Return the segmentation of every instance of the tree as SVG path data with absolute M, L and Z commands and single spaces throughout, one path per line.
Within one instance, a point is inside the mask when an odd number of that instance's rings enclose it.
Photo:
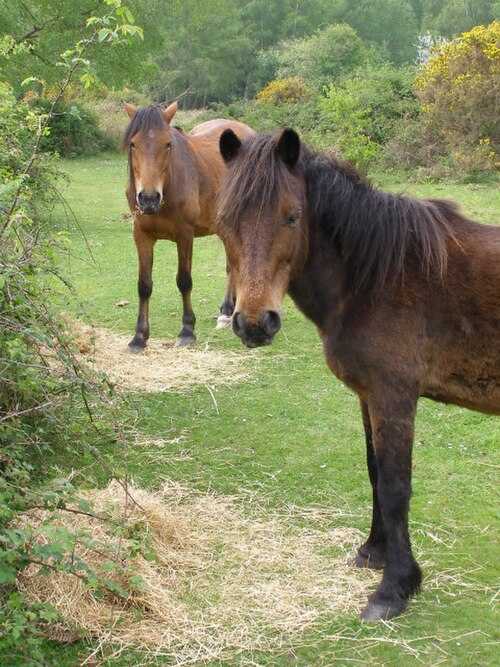
M 347 13 L 346 20 L 357 32 L 361 38 L 367 42 L 372 42 L 385 48 L 391 60 L 396 64 L 412 61 L 416 54 L 415 44 L 417 40 L 418 28 L 417 19 L 409 0 L 361 0 Z
M 4 34 L 11 35 L 12 47 L 6 54 L 9 58 L 0 58 L 1 76 L 12 84 L 16 92 L 20 92 L 22 82 L 29 72 L 31 76 L 49 85 L 60 80 L 61 55 L 68 44 L 77 42 L 85 30 L 89 17 L 97 15 L 104 16 L 108 4 L 86 0 L 3 0 L 0 6 L 0 22 Z M 92 68 L 95 76 L 108 85 L 120 85 L 140 78 L 146 70 L 151 38 L 159 39 L 159 34 L 155 34 L 154 21 L 149 24 L 142 10 L 143 1 L 134 3 L 146 26 L 148 39 L 145 43 L 138 40 L 127 41 L 129 47 L 125 53 L 122 40 L 110 49 L 100 49 L 98 39 L 89 49 L 86 57 L 92 61 Z M 127 8 L 127 17 L 121 12 L 113 19 L 119 21 L 128 17 L 128 24 L 134 23 L 135 18 Z M 116 25 L 109 18 L 107 29 L 111 31 Z M 123 67 L 125 59 L 128 66 Z
M 492 4 L 491 0 L 449 0 L 444 6 L 435 21 L 435 29 L 442 35 L 451 37 L 481 24 L 485 25 L 493 21 Z
M 349 70 L 353 70 L 362 63 L 366 56 L 365 49 L 361 40 L 352 27 L 346 24 L 333 24 L 309 37 L 295 40 L 285 41 L 278 47 L 278 61 L 277 74 L 278 78 L 297 76 L 319 89 L 331 82 Z
M 477 25 L 486 25 L 495 19 L 495 0 L 422 0 L 423 10 L 422 29 L 432 31 L 446 37 L 451 37 L 468 30 Z
M 219 100 L 227 101 L 233 97 L 243 95 L 246 83 L 246 68 L 250 59 L 251 44 L 242 27 L 239 3 L 235 0 L 186 0 L 170 4 L 159 21 L 165 34 L 166 50 L 159 59 L 161 74 L 154 86 L 154 96 L 161 101 L 182 96 L 186 106 L 204 105 L 208 102 Z

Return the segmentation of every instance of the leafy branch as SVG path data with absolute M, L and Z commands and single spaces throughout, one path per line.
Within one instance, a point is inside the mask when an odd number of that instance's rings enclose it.
M 60 55 L 59 65 L 67 71 L 57 93 L 53 98 L 48 112 L 39 118 L 39 125 L 36 133 L 34 146 L 25 166 L 20 175 L 19 182 L 11 203 L 0 231 L 0 237 L 9 225 L 16 210 L 26 177 L 31 171 L 40 151 L 40 143 L 47 130 L 56 106 L 73 80 L 78 69 L 84 69 L 79 80 L 87 89 L 97 81 L 95 75 L 92 71 L 90 61 L 84 57 L 89 48 L 98 43 L 103 43 L 115 45 L 126 43 L 132 37 L 136 36 L 143 38 L 142 28 L 133 24 L 134 18 L 129 9 L 122 5 L 122 0 L 103 0 L 110 9 L 102 16 L 92 16 L 87 19 L 86 27 L 93 29 L 91 35 L 80 40 L 73 49 L 68 49 Z M 24 80 L 24 84 L 38 80 L 33 77 L 29 77 Z

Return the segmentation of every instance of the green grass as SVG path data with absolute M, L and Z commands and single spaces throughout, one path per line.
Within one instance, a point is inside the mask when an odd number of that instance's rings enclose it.
M 321 504 L 345 510 L 345 523 L 367 532 L 370 513 L 370 491 L 365 462 L 363 431 L 356 398 L 327 370 L 314 327 L 286 299 L 282 330 L 272 347 L 255 351 L 249 380 L 236 386 L 214 386 L 217 405 L 204 385 L 182 393 L 133 395 L 123 423 L 134 423 L 140 436 L 172 440 L 182 434 L 181 444 L 169 444 L 153 465 L 142 447 L 131 445 L 126 466 L 138 485 L 155 490 L 168 477 L 220 493 L 259 493 L 271 507 L 293 502 L 303 506 Z M 304 637 L 304 648 L 284 655 L 255 655 L 258 665 L 344 665 L 364 661 L 374 665 L 497 665 L 499 619 L 492 601 L 498 576 L 498 469 L 499 419 L 422 400 L 417 418 L 411 527 L 415 548 L 429 582 L 439 574 L 458 575 L 456 583 L 444 578 L 442 587 L 425 587 L 404 616 L 389 625 L 365 626 L 351 615 L 335 618 Z M 126 158 L 110 155 L 64 163 L 72 182 L 64 193 L 78 222 L 58 211 L 54 223 L 70 232 L 71 250 L 64 260 L 77 300 L 61 291 L 61 305 L 92 324 L 132 335 L 136 316 L 136 254 L 129 221 L 121 219 L 125 211 Z M 221 242 L 211 236 L 195 242 L 193 306 L 197 315 L 198 345 L 248 355 L 231 331 L 215 330 L 215 318 L 224 291 L 225 263 Z M 160 241 L 156 246 L 153 295 L 150 308 L 152 337 L 173 339 L 180 329 L 181 302 L 175 285 L 176 257 L 174 244 Z M 475 186 L 411 183 L 381 173 L 374 179 L 386 189 L 457 200 L 469 216 L 492 223 L 498 210 L 498 191 L 492 183 Z M 107 475 L 100 466 L 58 455 L 46 463 L 74 468 L 84 484 L 105 483 Z M 47 665 L 74 665 L 86 655 L 86 646 L 61 647 L 47 645 Z M 111 443 L 101 451 L 116 468 L 124 467 L 123 453 Z M 137 665 L 138 657 L 130 654 L 108 664 Z M 114 304 L 125 299 L 130 305 L 120 308 Z M 188 451 L 190 456 L 179 457 L 179 450 Z

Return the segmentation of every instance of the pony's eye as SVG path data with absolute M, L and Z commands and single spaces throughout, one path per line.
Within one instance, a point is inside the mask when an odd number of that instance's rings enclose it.
M 301 209 L 297 209 L 291 213 L 287 214 L 285 217 L 285 224 L 288 226 L 295 226 L 297 223 L 299 219 L 301 214 Z
M 170 141 L 165 144 L 165 150 L 170 150 L 171 148 L 171 143 Z
M 136 146 L 134 142 L 132 140 L 130 143 L 130 147 L 131 149 L 135 149 Z

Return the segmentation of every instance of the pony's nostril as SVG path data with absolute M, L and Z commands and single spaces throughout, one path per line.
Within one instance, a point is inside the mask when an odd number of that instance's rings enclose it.
M 268 336 L 272 336 L 280 330 L 281 326 L 281 321 L 280 316 L 277 312 L 272 310 L 268 310 L 263 313 L 260 320 L 260 326 Z
M 244 330 L 245 324 L 245 317 L 241 312 L 233 313 L 232 324 L 233 330 L 236 335 L 241 336 Z

